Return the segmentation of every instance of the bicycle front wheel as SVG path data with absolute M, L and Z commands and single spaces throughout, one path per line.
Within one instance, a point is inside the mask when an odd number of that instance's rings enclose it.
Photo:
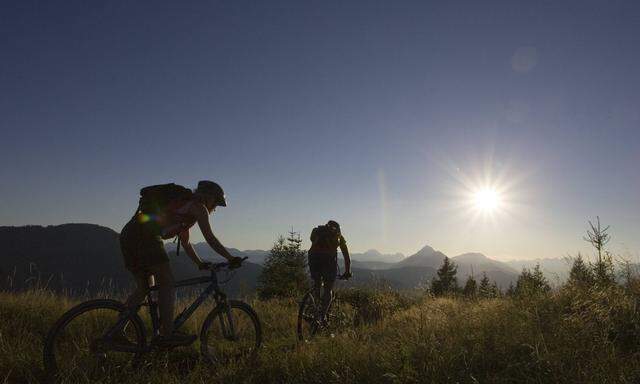
M 219 305 L 210 312 L 203 324 L 200 337 L 201 341 L 201 355 L 211 363 L 226 363 L 230 361 L 235 361 L 254 358 L 261 344 L 261 325 L 258 317 L 254 310 L 246 303 L 230 299 L 226 304 Z
M 314 297 L 310 291 L 303 298 L 299 305 L 297 327 L 297 336 L 299 341 L 308 341 L 314 336 L 315 336 L 319 329 L 319 325 L 316 319 L 317 311 L 317 305 Z
M 144 325 L 137 314 L 132 315 L 123 329 L 119 342 L 127 344 L 139 350 L 138 352 L 119 352 L 109 347 L 108 343 L 103 338 L 105 334 L 117 321 L 120 315 L 128 309 L 121 303 L 113 300 L 100 299 L 86 302 L 79 305 L 66 312 L 55 324 L 46 337 L 43 354 L 44 365 L 48 381 L 89 382 L 104 380 L 122 373 L 122 369 L 130 363 L 137 361 L 146 342 L 145 337 Z

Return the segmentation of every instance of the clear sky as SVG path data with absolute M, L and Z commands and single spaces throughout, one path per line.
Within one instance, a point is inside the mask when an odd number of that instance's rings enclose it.
M 451 255 L 474 250 L 499 259 L 565 256 L 587 248 L 582 238 L 588 220 L 598 215 L 612 227 L 612 250 L 637 255 L 640 248 L 640 8 L 638 1 L 250 1 L 5 1 L 0 4 L 0 225 L 49 224 L 92 222 L 119 230 L 134 210 L 140 186 L 173 181 L 192 186 L 200 179 L 214 179 L 224 186 L 230 204 L 213 215 L 214 230 L 225 245 L 245 249 L 270 247 L 276 235 L 294 227 L 306 238 L 313 226 L 332 218 L 340 222 L 352 250 L 413 253 L 426 243 Z M 499 192 L 501 201 L 491 214 L 479 214 L 468 202 L 471 195 L 487 185 Z

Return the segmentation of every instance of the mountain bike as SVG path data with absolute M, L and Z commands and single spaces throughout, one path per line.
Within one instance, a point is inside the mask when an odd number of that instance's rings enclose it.
M 297 330 L 297 336 L 299 341 L 308 341 L 319 334 L 327 334 L 332 336 L 338 331 L 342 330 L 355 324 L 356 320 L 356 311 L 349 303 L 341 302 L 335 290 L 332 290 L 332 296 L 325 320 L 320 313 L 321 298 L 315 298 L 311 288 L 303 297 L 299 305 L 298 311 Z M 340 275 L 337 280 L 346 280 L 349 278 L 344 275 Z
M 132 309 L 127 308 L 123 303 L 109 299 L 96 299 L 79 304 L 64 314 L 53 326 L 46 337 L 43 354 L 45 371 L 50 382 L 63 377 L 80 377 L 84 380 L 94 381 L 121 372 L 127 365 L 138 366 L 144 354 L 157 350 L 170 349 L 175 346 L 164 346 L 152 340 L 148 342 L 143 321 L 138 313 L 142 306 L 148 307 L 154 337 L 159 335 L 160 323 L 157 303 L 153 296 L 158 286 L 152 286 L 144 302 Z M 199 334 L 201 356 L 210 363 L 223 363 L 230 360 L 255 357 L 261 344 L 261 326 L 257 313 L 245 302 L 229 299 L 220 288 L 217 273 L 224 270 L 231 270 L 229 262 L 209 264 L 210 275 L 178 281 L 174 286 L 178 288 L 208 283 L 209 284 L 192 303 L 174 319 L 174 329 L 179 329 L 208 297 L 213 296 L 216 305 L 205 318 Z

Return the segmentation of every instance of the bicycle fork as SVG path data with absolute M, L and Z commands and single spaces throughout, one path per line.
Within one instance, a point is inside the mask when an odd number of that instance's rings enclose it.
M 231 311 L 231 307 L 226 300 L 223 304 L 223 309 L 218 316 L 221 328 L 221 331 L 224 338 L 230 341 L 237 341 L 236 326 Z M 226 323 L 224 322 L 226 317 Z
M 160 336 L 160 326 L 159 306 L 156 300 L 153 300 L 149 294 L 147 305 L 149 306 L 149 311 L 152 325 L 153 333 L 152 337 Z

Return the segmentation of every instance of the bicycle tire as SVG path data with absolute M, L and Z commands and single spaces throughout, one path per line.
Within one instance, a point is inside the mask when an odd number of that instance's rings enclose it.
M 297 339 L 301 342 L 308 341 L 312 338 L 321 333 L 333 335 L 346 329 L 358 325 L 356 321 L 356 314 L 354 308 L 347 303 L 340 301 L 336 292 L 332 290 L 332 298 L 326 313 L 327 323 L 322 326 L 317 323 L 316 317 L 316 304 L 312 292 L 306 293 L 300 303 L 298 310 L 297 333 Z M 305 327 L 309 328 L 307 331 Z M 304 334 L 307 333 L 308 337 Z
M 226 305 L 221 303 L 209 313 L 202 326 L 200 335 L 201 347 L 201 356 L 210 363 L 224 363 L 228 360 L 249 359 L 255 358 L 262 342 L 262 333 L 261 324 L 258 316 L 251 306 L 241 301 L 229 300 Z M 232 336 L 224 333 L 230 328 L 227 316 L 227 305 L 231 313 L 236 335 Z M 217 328 L 214 324 L 220 324 L 220 332 L 217 332 Z M 246 337 L 240 341 L 240 334 Z
M 63 358 L 67 358 L 57 347 L 57 343 L 64 341 L 66 332 L 71 333 L 70 325 L 81 316 L 93 311 L 93 315 L 97 321 L 105 315 L 99 316 L 98 311 L 115 312 L 112 314 L 115 319 L 122 313 L 127 310 L 126 306 L 118 301 L 107 299 L 97 299 L 84 302 L 74 307 L 62 315 L 52 327 L 45 338 L 43 352 L 43 360 L 47 382 L 55 382 L 61 376 L 73 374 L 64 367 L 61 368 L 59 363 Z M 132 332 L 135 334 L 130 339 L 134 340 L 140 350 L 144 349 L 146 342 L 146 338 L 144 325 L 137 313 L 130 316 L 129 321 L 125 327 L 125 332 Z M 124 352 L 106 351 L 109 352 L 134 355 L 128 362 L 135 363 L 141 359 L 142 351 L 133 353 Z M 91 334 L 103 334 L 114 322 L 109 319 L 104 321 L 105 327 L 100 330 L 94 332 Z M 80 349 L 79 343 L 72 342 L 75 348 Z M 78 326 L 82 324 L 77 320 Z M 86 334 L 82 336 L 90 336 Z M 96 341 L 92 339 L 92 343 Z
M 318 328 L 314 328 L 315 324 L 312 323 L 316 321 L 315 316 L 316 307 L 315 309 L 315 300 L 311 292 L 307 292 L 304 296 L 299 305 L 298 311 L 297 328 L 297 335 L 298 341 L 305 341 L 305 325 L 310 327 L 309 334 L 310 338 L 314 336 Z M 313 314 L 309 314 L 307 311 L 309 310 L 309 306 L 311 306 Z

